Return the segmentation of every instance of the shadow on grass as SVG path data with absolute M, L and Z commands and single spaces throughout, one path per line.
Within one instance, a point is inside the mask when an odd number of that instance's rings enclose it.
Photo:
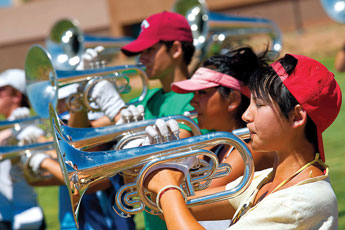
M 340 217 L 341 217 L 345 216 L 345 210 L 341 211 L 338 213 L 339 218 Z

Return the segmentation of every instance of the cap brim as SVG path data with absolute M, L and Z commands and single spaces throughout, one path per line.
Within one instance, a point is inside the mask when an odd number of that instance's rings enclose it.
M 196 91 L 214 87 L 219 86 L 219 84 L 202 80 L 190 79 L 188 80 L 187 80 L 176 82 L 171 85 L 171 88 L 174 92 L 182 94 L 188 93 Z
M 325 161 L 325 156 L 323 142 L 322 133 L 318 130 L 317 129 L 318 142 L 318 146 L 320 155 L 320 159 L 321 158 L 324 163 Z
M 5 86 L 9 84 L 7 82 L 0 79 L 0 87 L 4 87 Z
M 149 48 L 159 42 L 159 40 L 146 40 L 138 38 L 132 42 L 122 47 L 121 50 L 125 55 L 130 56 L 136 55 L 140 53 L 146 49 Z

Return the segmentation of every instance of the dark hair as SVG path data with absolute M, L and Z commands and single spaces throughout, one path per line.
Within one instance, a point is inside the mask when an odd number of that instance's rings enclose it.
M 203 66 L 214 70 L 218 72 L 226 74 L 231 76 L 241 81 L 247 85 L 249 81 L 250 76 L 261 66 L 268 66 L 266 62 L 266 52 L 259 56 L 256 55 L 253 50 L 249 47 L 242 47 L 240 48 L 234 49 L 223 55 L 216 55 L 211 57 L 203 63 Z M 236 113 L 235 118 L 238 124 L 243 127 L 247 124 L 241 119 L 242 115 L 247 108 L 249 104 L 250 100 L 245 96 L 241 94 L 241 102 L 238 108 Z M 218 86 L 217 89 L 224 98 L 228 98 L 230 93 L 231 93 L 233 89 L 222 86 Z
M 183 54 L 183 60 L 185 61 L 186 65 L 189 65 L 191 61 L 195 51 L 195 46 L 194 48 L 193 42 L 189 42 L 181 41 L 180 42 L 182 46 Z M 167 48 L 167 50 L 168 52 L 171 48 L 174 42 L 175 41 L 162 41 L 161 39 L 160 43 L 164 44 Z
M 22 94 L 21 107 L 26 107 L 30 109 L 31 105 L 30 105 L 28 97 L 24 94 Z
M 269 103 L 275 101 L 278 105 L 280 110 L 285 118 L 288 119 L 290 113 L 295 107 L 299 102 L 295 98 L 285 86 L 280 78 L 271 66 L 265 66 L 258 69 L 252 76 L 249 83 L 249 87 L 254 95 L 255 93 L 256 98 L 262 99 Z M 308 115 L 307 122 L 305 132 L 306 137 L 309 142 L 313 143 L 316 150 L 318 152 L 317 136 L 317 132 L 316 125 Z M 297 64 L 298 60 L 290 55 L 285 55 L 284 57 L 278 60 L 285 70 L 289 76 L 294 70 Z
M 10 89 L 11 87 L 11 94 L 14 95 L 19 92 L 22 96 L 22 98 L 20 102 L 20 106 L 19 104 L 20 107 L 25 107 L 29 108 L 31 107 L 29 101 L 28 97 L 24 94 L 20 92 L 20 91 L 16 89 L 11 86 Z

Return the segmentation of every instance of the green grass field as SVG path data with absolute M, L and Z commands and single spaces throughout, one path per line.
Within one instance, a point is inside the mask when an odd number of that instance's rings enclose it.
M 326 130 L 323 136 L 326 155 L 326 162 L 330 167 L 330 179 L 336 194 L 338 200 L 339 218 L 339 229 L 345 229 L 345 155 L 343 155 L 345 152 L 345 109 L 343 105 L 337 119 L 332 125 L 331 127 Z M 48 230 L 54 230 L 59 229 L 58 216 L 58 187 L 40 187 L 35 189 L 38 193 L 39 201 L 44 211 L 46 218 Z M 334 57 L 317 59 L 328 67 L 337 76 L 335 76 L 341 88 L 344 96 L 345 95 L 345 73 L 339 73 L 335 72 L 333 66 Z M 144 229 L 143 218 L 141 214 L 134 217 L 137 225 L 137 229 Z M 344 97 L 343 95 L 343 103 L 345 103 Z

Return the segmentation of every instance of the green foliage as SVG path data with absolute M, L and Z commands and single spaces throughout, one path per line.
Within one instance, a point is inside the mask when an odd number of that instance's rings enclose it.
M 345 138 L 345 130 L 344 126 L 345 122 L 345 108 L 344 104 L 345 102 L 344 98 L 345 92 L 345 73 L 340 73 L 335 71 L 334 66 L 334 56 L 326 58 L 319 59 L 321 63 L 328 67 L 335 75 L 335 77 L 341 88 L 343 94 L 342 97 L 342 106 L 338 116 L 334 123 L 324 132 L 323 136 L 326 159 L 326 162 L 329 166 L 330 170 L 330 179 L 338 200 L 339 222 L 339 229 L 345 229 L 345 181 L 344 177 L 345 173 L 345 156 L 344 158 L 345 148 L 344 140 Z

